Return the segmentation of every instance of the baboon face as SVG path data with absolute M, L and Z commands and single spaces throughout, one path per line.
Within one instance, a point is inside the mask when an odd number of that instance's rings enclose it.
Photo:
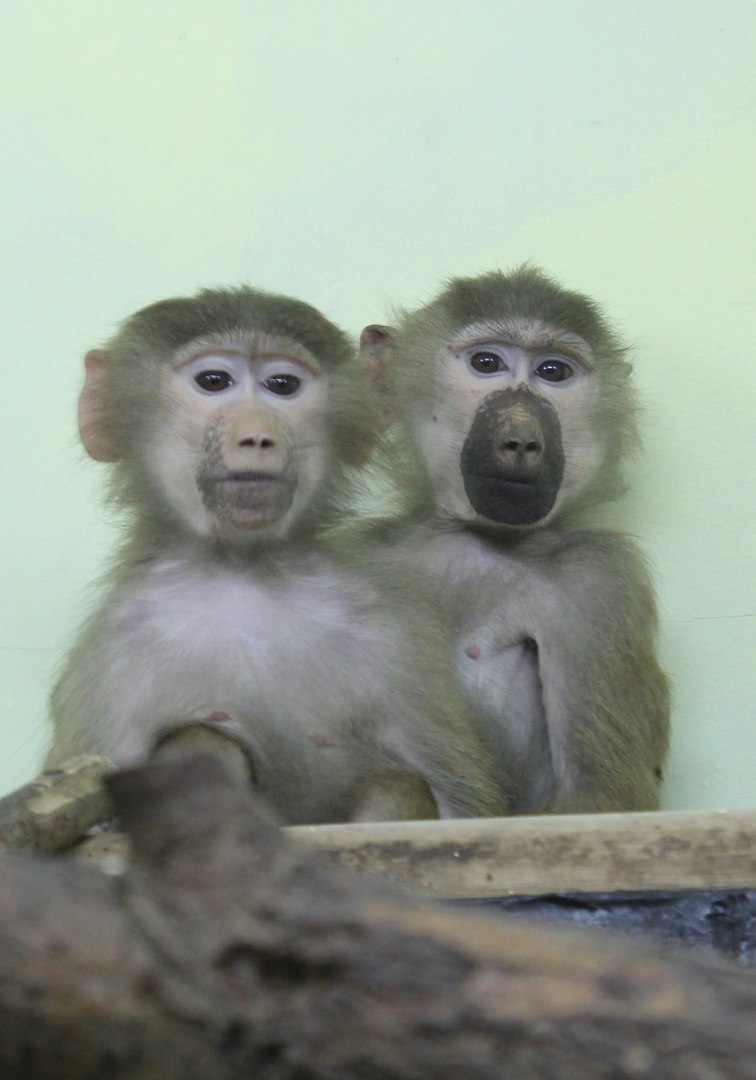
M 531 324 L 514 339 L 513 329 L 491 323 L 465 327 L 435 353 L 433 372 L 434 387 L 425 401 L 419 400 L 407 421 L 435 488 L 439 508 L 459 520 L 509 527 L 534 526 L 547 522 L 579 487 L 589 483 L 602 464 L 604 455 L 599 426 L 594 421 L 599 395 L 587 344 L 570 334 L 569 350 L 553 328 Z

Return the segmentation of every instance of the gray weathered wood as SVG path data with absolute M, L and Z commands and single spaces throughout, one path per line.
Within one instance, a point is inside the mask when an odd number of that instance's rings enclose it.
M 598 892 L 630 890 L 756 887 L 756 810 L 635 813 L 555 816 L 295 827 L 288 830 L 291 838 L 326 856 L 331 864 L 376 873 L 389 880 L 422 890 L 426 895 L 449 898 L 490 897 L 551 892 Z
M 514 918 L 481 919 L 419 903 L 380 884 L 339 872 L 285 843 L 243 785 L 233 784 L 216 759 L 179 757 L 109 778 L 116 808 L 132 839 L 132 860 L 123 877 L 111 879 L 66 859 L 2 856 L 0 878 L 0 1074 L 4 1080 L 149 1080 L 421 1080 L 515 1080 L 557 1076 L 562 1080 L 749 1080 L 756 1057 L 756 982 L 750 973 L 699 954 L 524 923 Z

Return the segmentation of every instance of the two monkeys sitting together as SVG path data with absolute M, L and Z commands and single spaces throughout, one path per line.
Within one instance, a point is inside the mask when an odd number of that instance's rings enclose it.
M 122 766 L 205 731 L 232 740 L 243 755 L 249 778 L 283 822 L 291 824 L 538 813 L 647 810 L 657 808 L 670 719 L 667 681 L 656 660 L 656 604 L 641 553 L 628 537 L 589 526 L 592 509 L 622 491 L 621 465 L 637 441 L 635 400 L 625 348 L 594 301 L 529 267 L 452 281 L 433 301 L 399 319 L 397 327 L 367 326 L 358 350 L 348 336 L 304 302 L 242 287 L 158 302 L 130 317 L 105 347 L 88 352 L 79 412 L 81 439 L 92 458 L 110 463 L 111 493 L 129 519 L 128 531 L 99 603 L 83 626 L 53 692 L 50 767 L 78 753 L 101 753 Z

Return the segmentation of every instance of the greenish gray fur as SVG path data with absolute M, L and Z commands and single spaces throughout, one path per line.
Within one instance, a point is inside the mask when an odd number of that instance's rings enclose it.
M 79 632 L 51 696 L 53 739 L 46 765 L 55 766 L 75 753 L 102 753 L 122 765 L 145 757 L 162 730 L 224 709 L 249 748 L 260 790 L 286 823 L 310 823 L 365 816 L 410 817 L 435 812 L 464 816 L 502 813 L 507 808 L 494 780 L 492 763 L 457 692 L 446 639 L 399 569 L 386 581 L 363 560 L 353 564 L 335 557 L 320 540 L 322 509 L 344 485 L 343 468 L 360 466 L 372 446 L 376 416 L 369 387 L 360 375 L 351 341 L 314 309 L 298 301 L 242 288 L 202 291 L 197 297 L 163 301 L 133 315 L 105 348 L 95 429 L 115 443 L 123 457 L 109 465 L 115 497 L 128 517 L 124 543 L 103 583 L 97 604 Z M 198 495 L 178 493 L 174 511 L 163 504 L 150 435 L 171 428 L 168 400 L 160 400 L 158 373 L 172 362 L 175 351 L 200 336 L 259 331 L 301 343 L 322 363 L 327 390 L 327 465 L 317 488 L 283 535 L 235 539 L 194 530 L 184 500 Z M 305 429 L 296 450 L 302 465 L 315 436 Z M 202 455 L 203 437 L 193 434 L 188 453 Z M 169 444 L 173 461 L 187 433 Z
M 372 545 L 376 558 L 410 570 L 436 603 L 456 647 L 460 682 L 498 765 L 501 786 L 517 813 L 655 809 L 658 805 L 661 771 L 669 743 L 669 683 L 656 660 L 657 615 L 652 586 L 643 556 L 631 538 L 586 526 L 593 509 L 623 489 L 621 464 L 638 443 L 636 405 L 625 347 L 593 300 L 560 286 L 536 267 L 523 266 L 510 273 L 497 272 L 452 280 L 432 302 L 402 316 L 380 345 L 369 339 L 365 349 L 393 422 L 375 465 L 374 490 L 395 489 L 392 511 L 377 509 L 358 526 L 362 544 Z M 581 432 L 603 448 L 603 460 L 594 475 L 581 475 L 570 498 L 544 523 L 515 527 L 488 520 L 458 519 L 438 507 L 435 493 L 459 482 L 459 476 L 433 474 L 409 427 L 445 403 L 436 370 L 445 344 L 465 326 L 494 320 L 514 328 L 534 319 L 581 336 L 592 348 L 599 393 L 591 431 Z M 549 398 L 565 423 L 568 407 L 557 393 Z M 434 437 L 451 443 L 456 434 L 433 428 Z M 480 659 L 471 659 L 466 648 L 480 649 Z

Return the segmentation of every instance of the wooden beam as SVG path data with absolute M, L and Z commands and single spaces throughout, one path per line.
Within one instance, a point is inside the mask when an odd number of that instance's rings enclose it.
M 436 897 L 452 898 L 487 897 L 540 893 L 756 887 L 756 810 L 575 815 L 294 827 L 286 830 L 291 838 L 310 849 L 319 851 L 332 864 L 368 872 Z

